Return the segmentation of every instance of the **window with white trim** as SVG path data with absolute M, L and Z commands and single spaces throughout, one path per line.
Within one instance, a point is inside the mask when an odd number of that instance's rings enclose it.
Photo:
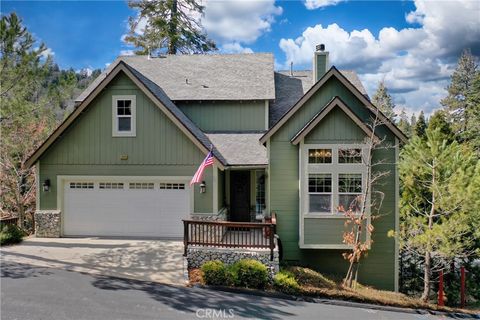
M 345 210 L 351 209 L 358 212 L 361 208 L 362 202 L 363 191 L 365 187 L 365 179 L 367 168 L 363 160 L 363 153 L 365 149 L 363 145 L 303 145 L 302 150 L 303 160 L 303 167 L 305 171 L 302 175 L 302 210 L 305 215 L 326 214 L 341 214 L 341 207 Z
M 136 95 L 113 95 L 112 98 L 112 135 L 116 137 L 129 136 L 136 136 Z

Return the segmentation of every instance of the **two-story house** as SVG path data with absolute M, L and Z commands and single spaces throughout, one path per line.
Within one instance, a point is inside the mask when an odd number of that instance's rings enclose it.
M 139 56 L 122 56 L 115 61 L 78 97 L 76 108 L 32 155 L 27 164 L 36 168 L 38 185 L 37 208 L 37 236 L 107 236 L 181 238 L 183 233 L 182 219 L 194 217 L 242 222 L 259 220 L 275 211 L 282 259 L 310 266 L 327 273 L 343 273 L 347 265 L 341 254 L 348 247 L 342 242 L 345 217 L 336 210 L 364 190 L 366 178 L 365 164 L 350 156 L 354 150 L 362 152 L 370 118 L 375 110 L 355 72 L 328 68 L 328 52 L 320 51 L 313 53 L 313 71 L 275 71 L 273 54 L 183 55 L 153 57 Z M 360 280 L 365 283 L 392 290 L 397 288 L 398 262 L 398 243 L 386 233 L 398 227 L 398 143 L 406 138 L 389 120 L 385 120 L 375 133 L 387 146 L 374 152 L 374 158 L 387 160 L 377 169 L 391 172 L 379 186 L 384 194 L 381 217 L 375 221 L 372 247 L 361 267 Z M 199 165 L 212 147 L 215 164 L 206 170 L 202 183 L 190 187 L 189 182 Z

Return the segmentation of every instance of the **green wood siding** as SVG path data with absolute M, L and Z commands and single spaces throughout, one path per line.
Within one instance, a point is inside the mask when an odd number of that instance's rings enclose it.
M 338 218 L 305 218 L 304 225 L 304 243 L 308 245 L 311 244 L 336 245 L 343 245 L 343 231 L 347 230 L 344 225 L 346 219 Z M 365 233 L 363 239 L 366 239 Z
M 347 263 L 342 257 L 342 251 L 329 249 L 299 249 L 299 147 L 291 144 L 290 139 L 317 113 L 334 97 L 338 96 L 364 121 L 369 120 L 369 115 L 358 99 L 336 79 L 332 78 L 272 136 L 269 142 L 269 170 L 270 210 L 277 212 L 278 225 L 277 229 L 283 246 L 285 260 L 294 260 L 324 272 L 343 276 Z M 395 152 L 393 148 L 375 151 L 374 160 L 384 159 L 387 164 L 375 168 L 380 171 L 388 170 L 392 173 L 381 182 L 381 190 L 385 195 L 380 217 L 373 222 L 375 230 L 372 236 L 373 244 L 368 256 L 362 263 L 360 279 L 364 283 L 386 289 L 394 290 L 395 240 L 386 236 L 389 230 L 395 229 Z M 365 135 L 361 129 L 339 109 L 334 109 L 306 138 L 306 143 L 348 143 L 361 142 Z M 305 219 L 305 242 L 311 244 L 336 244 L 341 239 L 343 230 L 342 219 L 327 219 Z M 379 137 L 385 137 L 385 144 L 393 143 L 394 137 L 386 127 L 377 129 Z
M 40 159 L 41 167 L 40 173 L 41 181 L 48 178 L 52 184 L 52 191 L 40 193 L 40 209 L 53 209 L 57 207 L 56 200 L 56 175 L 109 175 L 132 176 L 192 176 L 205 156 L 191 140 L 125 75 L 120 73 L 91 104 L 84 113 L 80 115 L 70 127 L 47 151 Z M 112 137 L 112 95 L 136 95 L 136 137 Z M 207 192 L 203 194 L 195 191 L 195 212 L 202 213 L 211 213 L 213 209 L 212 201 L 213 199 L 212 188 L 207 188 Z M 213 175 L 210 167 L 205 174 L 206 183 L 211 186 Z M 128 155 L 128 160 L 121 160 L 120 155 Z
M 365 135 L 364 131 L 357 126 L 340 108 L 336 107 L 305 137 L 305 144 L 332 143 L 361 143 Z
M 201 102 L 176 102 L 180 109 L 201 129 L 205 131 L 258 131 L 265 130 L 266 118 L 265 101 L 203 101 Z

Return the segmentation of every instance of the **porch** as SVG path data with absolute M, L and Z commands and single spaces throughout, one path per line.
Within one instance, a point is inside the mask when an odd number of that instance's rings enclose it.
M 274 252 L 277 246 L 275 237 L 276 233 L 276 218 L 273 212 L 271 218 L 264 222 L 244 222 L 222 221 L 191 220 L 189 219 L 183 220 L 184 228 L 184 256 L 187 256 L 188 248 L 217 248 L 228 249 L 234 251 L 238 249 L 247 250 L 254 252 L 262 251 L 268 253 L 270 257 L 270 261 L 274 261 Z

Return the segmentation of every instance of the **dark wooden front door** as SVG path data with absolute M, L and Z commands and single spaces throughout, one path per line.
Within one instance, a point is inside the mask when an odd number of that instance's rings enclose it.
M 250 171 L 230 171 L 230 198 L 231 202 L 230 209 L 230 219 L 233 221 L 242 222 L 246 222 L 250 221 Z

